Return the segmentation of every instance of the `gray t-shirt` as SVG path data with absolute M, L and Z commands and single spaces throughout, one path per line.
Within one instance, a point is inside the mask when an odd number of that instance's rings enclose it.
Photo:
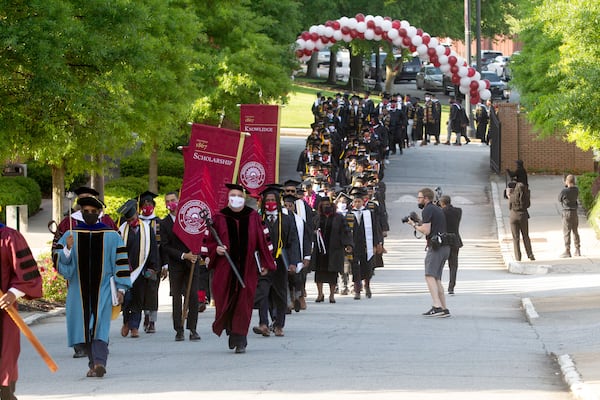
M 578 206 L 578 202 L 577 202 L 579 191 L 577 185 L 572 187 L 567 187 L 562 190 L 559 195 L 559 201 L 561 204 L 563 210 L 577 210 Z
M 430 234 L 426 236 L 428 240 L 432 234 L 437 233 L 447 233 L 446 219 L 442 209 L 432 203 L 428 203 L 424 208 L 422 212 L 422 223 L 431 223 Z

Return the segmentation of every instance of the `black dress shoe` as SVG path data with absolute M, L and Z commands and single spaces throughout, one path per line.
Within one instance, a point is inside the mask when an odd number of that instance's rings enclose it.
M 241 345 L 237 345 L 239 346 L 236 346 L 235 351 L 236 354 L 242 354 L 246 352 L 246 347 Z
M 192 341 L 197 341 L 201 340 L 201 338 L 199 334 L 194 330 L 190 330 L 189 340 Z
M 184 333 L 182 332 L 177 332 L 175 339 L 175 341 L 182 341 L 186 340 L 184 338 Z
M 84 349 L 76 348 L 73 355 L 73 358 L 80 358 L 87 357 L 87 353 Z
M 230 336 L 229 335 L 228 344 L 229 349 L 234 349 L 236 346 L 233 341 L 233 338 Z

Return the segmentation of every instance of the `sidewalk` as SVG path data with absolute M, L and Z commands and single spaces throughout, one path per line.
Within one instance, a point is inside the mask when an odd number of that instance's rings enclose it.
M 560 367 L 564 379 L 575 398 L 588 400 L 600 398 L 600 344 L 597 339 L 600 328 L 600 288 L 592 287 L 587 290 L 571 289 L 565 283 L 565 289 L 557 293 L 536 292 L 534 296 L 523 299 L 523 306 L 527 319 L 538 334 L 547 352 L 555 357 Z M 582 257 L 558 258 L 564 250 L 562 231 L 561 212 L 558 201 L 558 195 L 563 186 L 562 176 L 528 176 L 531 195 L 529 230 L 535 261 L 526 261 L 518 262 L 514 259 L 509 221 L 508 201 L 503 198 L 505 183 L 502 177 L 491 175 L 491 185 L 498 230 L 498 238 L 505 264 L 509 272 L 521 274 L 577 274 L 600 273 L 600 244 L 593 229 L 587 222 L 584 212 L 580 210 L 579 229 Z

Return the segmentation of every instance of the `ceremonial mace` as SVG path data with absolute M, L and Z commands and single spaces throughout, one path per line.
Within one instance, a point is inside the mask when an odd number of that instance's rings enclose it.
M 203 209 L 200 213 L 200 217 L 205 221 L 206 225 L 215 239 L 218 245 L 222 247 L 225 247 L 216 230 L 213 225 L 213 222 L 209 215 L 209 211 L 207 209 Z M 246 287 L 242 278 L 239 272 L 227 250 L 225 250 L 224 254 L 234 274 L 238 280 L 243 289 Z
M 5 309 L 5 310 L 14 322 L 19 329 L 30 342 L 45 362 L 52 373 L 53 372 L 57 372 L 58 367 L 50 355 L 25 322 L 12 304 Z M 4 291 L 0 290 L 0 297 L 4 295 Z

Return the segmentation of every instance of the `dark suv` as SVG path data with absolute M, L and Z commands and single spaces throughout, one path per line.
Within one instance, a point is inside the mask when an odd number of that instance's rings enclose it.
M 394 83 L 399 83 L 405 81 L 415 80 L 417 74 L 421 68 L 421 62 L 420 58 L 415 56 L 416 57 L 409 58 L 403 62 L 401 71 L 397 74 L 394 80 Z

